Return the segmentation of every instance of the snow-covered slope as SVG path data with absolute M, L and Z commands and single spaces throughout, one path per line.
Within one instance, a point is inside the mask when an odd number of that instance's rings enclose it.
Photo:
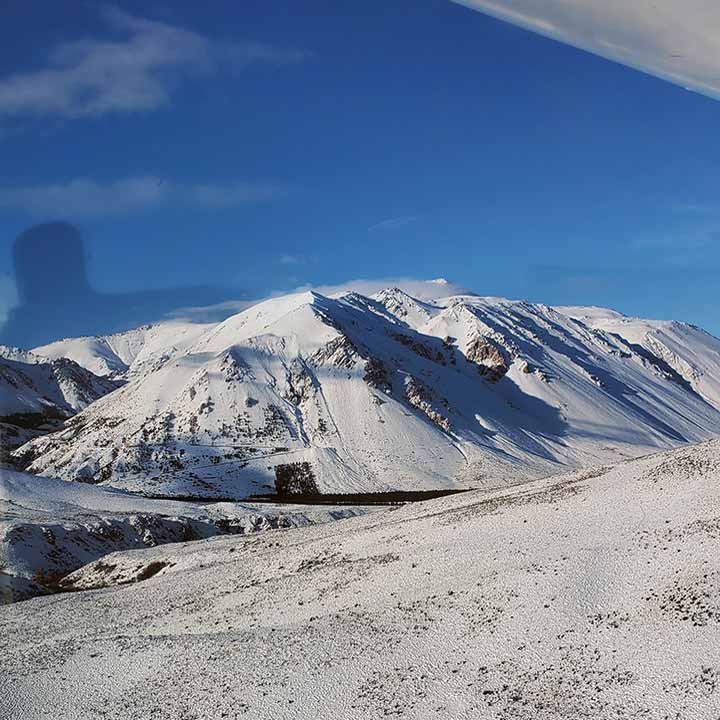
M 626 316 L 616 311 L 594 307 L 557 307 L 559 311 L 582 322 L 588 326 L 625 340 L 635 352 L 648 353 L 651 361 L 662 367 L 669 374 L 678 376 L 678 380 L 685 381 L 699 394 L 716 407 L 720 407 L 720 340 L 695 325 L 674 321 L 650 320 Z
M 508 489 L 472 492 L 322 526 L 245 538 L 224 538 L 115 554 L 82 569 L 69 578 L 75 588 L 111 587 L 32 600 L 0 609 L 0 636 L 6 640 L 0 659 L 0 698 L 10 720 L 163 717 L 227 717 L 355 720 L 359 718 L 530 720 L 715 720 L 720 714 L 720 531 L 720 445 L 715 442 Z
M 118 385 L 110 380 L 96 376 L 73 361 L 63 358 L 51 361 L 21 362 L 0 357 L 0 416 L 5 417 L 17 414 L 40 414 L 49 417 L 61 416 L 66 417 L 84 409 L 100 397 L 115 389 Z
M 0 462 L 4 462 L 8 451 L 37 436 L 58 428 L 66 418 L 85 408 L 92 402 L 116 388 L 118 383 L 106 378 L 100 378 L 72 361 L 64 358 L 49 361 L 19 349 L 2 347 L 0 351 Z
M 210 326 L 205 324 L 177 321 L 147 325 L 128 331 L 105 336 L 91 336 L 65 339 L 32 349 L 34 354 L 47 358 L 56 359 L 62 357 L 71 359 L 96 374 L 102 376 L 124 377 L 149 371 L 161 364 L 173 354 L 188 346 Z
M 0 603 L 16 601 L 54 590 L 59 579 L 85 564 L 114 551 L 155 546 L 166 543 L 211 537 L 216 535 L 253 533 L 275 528 L 299 527 L 359 515 L 371 508 L 231 503 L 198 504 L 174 501 L 151 500 L 118 490 L 68 482 L 0 469 Z
M 158 331 L 156 348 L 168 348 L 123 387 L 101 399 L 66 424 L 66 430 L 23 446 L 16 455 L 35 473 L 114 486 L 158 495 L 242 498 L 253 492 L 270 492 L 281 477 L 305 489 L 326 492 L 358 492 L 445 487 L 486 487 L 559 472 L 564 467 L 614 460 L 713 437 L 720 426 L 720 414 L 714 389 L 720 370 L 709 336 L 705 345 L 689 339 L 677 358 L 695 353 L 707 375 L 701 384 L 657 347 L 651 350 L 544 305 L 468 295 L 422 303 L 393 288 L 370 298 L 352 292 L 331 298 L 310 292 L 269 299 L 178 343 L 168 330 Z
M 49 361 L 47 358 L 37 355 L 31 351 L 22 348 L 0 344 L 0 358 L 23 363 L 35 364 Z

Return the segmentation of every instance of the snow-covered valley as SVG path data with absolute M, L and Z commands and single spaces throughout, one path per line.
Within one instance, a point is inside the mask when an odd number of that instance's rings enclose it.
M 57 591 L 62 578 L 85 564 L 118 550 L 154 547 L 161 544 L 201 539 L 218 535 L 255 533 L 277 528 L 292 528 L 350 517 L 371 511 L 370 507 L 311 506 L 217 502 L 201 504 L 175 501 L 151 500 L 122 491 L 19 473 L 7 470 L 0 471 L 0 604 L 19 601 L 33 596 Z
M 324 525 L 249 537 L 224 537 L 109 555 L 69 576 L 66 587 L 84 591 L 31 600 L 0 608 L 0 632 L 6 644 L 0 662 L 0 692 L 3 717 L 31 719 L 248 717 L 253 718 L 482 718 L 508 720 L 557 720 L 561 718 L 715 720 L 720 712 L 720 646 L 717 641 L 720 618 L 720 442 L 714 441 L 604 467 L 588 469 L 508 489 L 480 490 Z

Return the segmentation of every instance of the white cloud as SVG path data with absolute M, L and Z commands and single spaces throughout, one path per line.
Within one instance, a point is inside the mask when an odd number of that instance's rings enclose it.
M 279 185 L 245 182 L 186 184 L 165 180 L 156 176 L 137 176 L 103 183 L 90 179 L 78 178 L 65 183 L 37 186 L 15 187 L 0 187 L 0 208 L 20 210 L 33 215 L 73 217 L 127 214 L 145 210 L 171 203 L 218 209 L 233 207 L 265 201 L 287 191 Z
M 142 210 L 164 201 L 168 193 L 168 188 L 156 177 L 140 176 L 102 184 L 89 179 L 80 178 L 61 184 L 22 187 L 0 188 L 0 207 L 23 210 L 32 214 L 56 214 L 68 217 L 91 215 L 118 214 Z
M 151 110 L 167 104 L 178 79 L 187 73 L 217 71 L 223 68 L 240 69 L 252 63 L 280 65 L 299 62 L 309 56 L 307 52 L 256 44 L 222 43 L 186 29 L 163 22 L 136 17 L 110 6 L 101 11 L 112 38 L 89 38 L 62 44 L 50 51 L 46 67 L 34 71 L 17 73 L 0 79 L 0 115 L 11 116 L 40 115 L 56 115 L 66 117 L 90 116 L 113 112 L 134 112 Z
M 262 301 L 262 300 L 230 300 L 220 303 L 204 306 L 182 307 L 175 310 L 167 314 L 165 318 L 176 319 L 183 319 L 188 321 L 201 323 L 208 322 L 218 322 L 224 319 L 240 312 Z
M 379 230 L 388 230 L 404 226 L 413 223 L 419 219 L 415 216 L 401 216 L 383 220 L 369 227 L 367 232 L 373 232 Z
M 302 256 L 290 254 L 282 254 L 278 259 L 278 263 L 285 265 L 298 265 L 305 264 L 306 258 Z
M 604 0 L 597 2 L 589 0 L 459 0 L 453 0 L 506 21 L 655 75 L 713 97 L 720 98 L 720 3 L 706 0 L 690 0 L 658 2 L 654 0 Z

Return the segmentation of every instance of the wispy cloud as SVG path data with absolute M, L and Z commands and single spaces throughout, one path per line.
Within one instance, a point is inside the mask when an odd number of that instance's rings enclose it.
M 181 307 L 167 314 L 164 319 L 183 319 L 193 322 L 204 323 L 219 322 L 256 304 L 263 300 L 245 300 L 237 299 L 204 306 L 197 306 Z
M 133 112 L 153 110 L 169 103 L 172 92 L 181 78 L 189 73 L 214 72 L 224 68 L 241 69 L 253 63 L 284 65 L 300 62 L 310 56 L 306 51 L 280 48 L 254 43 L 219 42 L 192 31 L 167 23 L 134 16 L 114 7 L 106 7 L 101 11 L 110 37 L 83 39 L 62 44 L 51 50 L 45 67 L 0 78 L 0 115 L 8 116 L 55 115 L 69 118 L 117 112 Z
M 714 257 L 717 250 L 720 246 L 720 222 L 704 222 L 692 227 L 677 229 L 673 231 L 640 237 L 633 239 L 630 244 L 631 248 L 642 254 L 651 254 L 653 264 L 691 265 L 706 264 L 709 257 Z
M 91 179 L 79 178 L 60 184 L 19 187 L 0 187 L 0 208 L 19 210 L 32 215 L 49 215 L 67 217 L 115 215 L 134 213 L 166 205 L 179 204 L 216 209 L 235 207 L 269 200 L 286 192 L 286 188 L 279 185 L 238 181 L 229 183 L 201 183 L 189 184 L 170 181 L 154 176 L 136 176 L 103 183 Z
M 368 227 L 368 232 L 372 232 L 384 230 L 389 230 L 397 228 L 416 222 L 419 218 L 416 216 L 401 216 L 383 220 Z
M 175 192 L 180 196 L 184 195 L 193 203 L 199 206 L 211 208 L 225 208 L 265 201 L 274 198 L 287 192 L 287 188 L 279 185 L 247 182 L 235 182 L 228 184 L 196 184 L 185 186 L 179 185 L 175 187 Z
M 303 256 L 291 254 L 283 254 L 278 257 L 278 262 L 283 265 L 301 265 L 306 263 L 308 259 Z

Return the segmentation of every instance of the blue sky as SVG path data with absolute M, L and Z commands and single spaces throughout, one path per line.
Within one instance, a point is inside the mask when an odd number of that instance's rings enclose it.
M 403 3 L 338 3 L 331 0 L 90 4 L 11 1 L 0 29 L 0 269 L 3 298 L 12 297 L 11 247 L 15 237 L 32 223 L 63 218 L 80 227 L 88 249 L 90 278 L 97 291 L 124 293 L 166 287 L 217 286 L 231 297 L 257 297 L 303 285 L 336 284 L 355 278 L 446 277 L 477 292 L 558 304 L 605 304 L 632 314 L 689 320 L 720 335 L 716 306 L 720 260 L 720 205 L 718 201 L 720 103 L 443 0 Z

